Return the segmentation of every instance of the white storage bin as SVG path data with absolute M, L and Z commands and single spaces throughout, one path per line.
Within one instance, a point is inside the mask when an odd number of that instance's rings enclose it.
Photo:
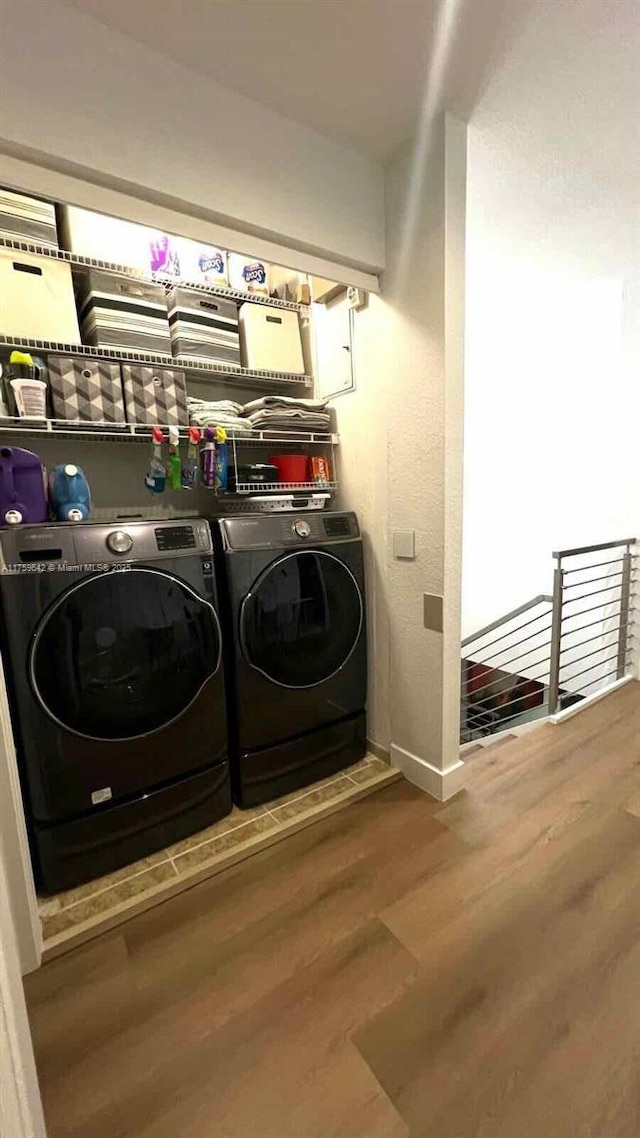
M 36 198 L 6 190 L 0 190 L 0 238 L 27 242 L 49 248 L 58 249 L 58 243 L 54 205 Z
M 70 267 L 64 263 L 43 257 L 0 249 L 0 334 L 20 338 L 37 339 L 75 344 L 81 343 Z
M 304 374 L 304 363 L 298 312 L 271 308 L 265 305 L 254 304 L 245 302 L 240 307 L 239 320 L 242 361 L 245 366 L 255 370 L 268 370 Z
M 147 227 L 72 206 L 60 206 L 58 212 L 61 247 L 76 254 L 148 272 L 150 268 L 150 242 L 155 232 Z

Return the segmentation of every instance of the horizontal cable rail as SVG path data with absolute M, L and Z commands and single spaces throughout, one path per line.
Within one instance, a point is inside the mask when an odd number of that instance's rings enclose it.
M 536 631 L 536 633 L 530 634 L 518 641 L 513 642 L 508 645 L 508 648 L 516 647 L 523 643 L 524 643 L 536 636 L 536 637 L 547 631 L 551 630 L 551 624 L 549 624 Z M 475 656 L 473 658 L 474 663 L 484 664 L 499 657 L 504 649 L 503 649 L 483 660 L 477 660 Z
M 556 713 L 561 708 L 580 701 L 591 691 L 627 674 L 631 648 L 636 558 L 635 539 L 627 539 L 560 551 L 553 555 L 556 560 L 552 595 L 540 594 L 463 640 L 463 669 L 461 708 L 461 738 L 466 741 L 503 730 L 506 726 Z M 594 562 L 592 555 L 617 549 L 621 555 Z M 530 616 L 531 610 L 544 605 L 544 610 Z M 574 564 L 579 558 L 588 558 L 588 564 Z
M 622 564 L 624 559 L 622 558 L 619 558 L 609 561 L 594 563 L 587 566 L 582 566 L 571 569 L 565 570 L 565 575 L 572 575 L 577 573 L 590 571 L 592 569 L 599 569 L 616 564 Z
M 602 635 L 612 635 L 618 632 L 621 626 L 619 624 L 614 627 L 616 628 L 607 629 L 605 634 L 597 633 L 575 644 L 567 645 L 561 648 L 560 655 L 570 650 L 575 650 L 595 640 L 600 639 Z
M 527 602 L 487 625 L 485 627 L 463 639 L 461 643 L 462 647 L 466 647 L 474 641 L 480 639 L 521 615 L 529 611 L 534 607 L 542 603 L 551 603 L 553 597 L 546 595 L 538 595 Z
M 622 587 L 622 582 L 616 582 L 614 585 L 583 594 L 577 597 L 571 598 L 565 602 L 565 605 L 577 603 L 583 600 L 606 593 L 611 593 L 614 589 Z M 588 585 L 590 582 L 586 582 Z
M 478 651 L 483 651 L 487 648 L 491 647 L 512 635 L 515 631 L 519 631 L 524 628 L 549 615 L 549 612 L 544 612 L 518 625 L 516 629 L 512 629 L 491 641 L 479 647 Z
M 565 586 L 565 590 L 579 588 L 586 584 L 594 584 L 604 580 L 610 580 L 612 576 L 622 576 L 622 569 L 608 576 L 606 575 L 599 577 L 573 583 Z

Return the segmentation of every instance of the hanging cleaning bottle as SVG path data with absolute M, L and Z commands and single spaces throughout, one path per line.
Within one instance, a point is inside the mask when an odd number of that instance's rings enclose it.
M 215 463 L 216 459 L 215 446 L 215 437 L 216 429 L 212 427 L 206 427 L 204 431 L 204 446 L 201 453 L 202 471 L 202 486 L 213 489 L 215 486 Z
M 216 490 L 227 490 L 228 468 L 227 433 L 225 429 L 220 427 L 216 427 L 215 436 L 215 486 Z
M 164 437 L 163 432 L 159 427 L 153 427 L 152 432 L 153 446 L 152 455 L 147 473 L 145 479 L 145 484 L 152 493 L 161 493 L 165 490 L 166 480 L 166 469 L 162 459 L 162 445 Z
M 182 467 L 181 478 L 181 486 L 185 489 L 192 489 L 197 486 L 199 479 L 199 464 L 198 445 L 202 437 L 201 430 L 197 427 L 189 427 L 189 437 L 186 460 Z
M 179 429 L 176 425 L 169 428 L 169 484 L 171 490 L 179 490 L 181 486 L 182 467 L 179 452 Z

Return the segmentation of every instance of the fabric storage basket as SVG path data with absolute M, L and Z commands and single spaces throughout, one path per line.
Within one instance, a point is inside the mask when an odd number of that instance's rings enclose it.
M 177 369 L 132 365 L 122 365 L 122 375 L 127 416 L 129 422 L 149 425 L 170 426 L 188 426 L 188 415 L 185 373 Z
M 120 365 L 100 360 L 49 356 L 47 368 L 54 418 L 65 420 L 74 420 L 87 422 L 122 423 L 126 421 Z
M 57 213 L 60 243 L 63 248 L 80 255 L 148 272 L 150 268 L 150 241 L 153 231 L 141 225 L 73 206 L 59 205 Z
M 26 242 L 54 249 L 58 248 L 55 208 L 53 204 L 25 195 L 5 190 L 0 190 L 0 238 Z
M 172 349 L 174 356 L 227 363 L 239 366 L 241 361 L 238 322 L 238 306 L 234 301 L 210 296 L 193 289 L 177 287 L 170 290 L 168 302 Z
M 163 286 L 114 274 L 91 270 L 87 275 L 88 286 L 82 297 L 80 309 L 83 338 L 85 343 L 100 347 L 143 351 L 171 355 L 171 347 L 165 290 Z
M 245 366 L 257 370 L 268 370 L 304 374 L 304 364 L 298 314 L 294 311 L 272 309 L 265 305 L 244 302 L 240 309 L 239 320 L 242 361 Z
M 45 257 L 0 249 L 0 334 L 24 338 L 75 344 L 81 343 L 74 297 L 71 269 L 67 264 Z

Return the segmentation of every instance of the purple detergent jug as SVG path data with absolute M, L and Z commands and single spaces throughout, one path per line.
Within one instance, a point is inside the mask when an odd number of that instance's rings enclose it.
M 45 486 L 45 475 L 43 465 L 39 457 L 33 453 L 18 447 L 0 447 L 0 524 L 8 525 L 22 523 L 29 524 L 47 521 L 47 502 Z

